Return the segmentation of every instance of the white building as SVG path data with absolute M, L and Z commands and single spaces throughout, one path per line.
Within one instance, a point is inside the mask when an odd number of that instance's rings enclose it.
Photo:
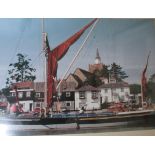
M 77 110 L 82 109 L 82 107 L 86 109 L 87 110 L 100 109 L 99 95 L 99 91 L 98 89 L 94 87 L 89 85 L 84 85 L 86 86 L 83 86 L 75 91 L 75 109 Z
M 22 109 L 26 112 L 32 111 L 34 107 L 33 94 L 34 90 L 32 89 L 19 89 L 17 90 L 18 94 L 19 104 L 20 104 L 24 107 Z M 10 101 L 13 105 L 13 103 L 16 104 L 17 104 L 16 98 L 16 94 L 15 90 L 11 90 L 10 92 L 11 96 Z
M 128 102 L 129 100 L 130 93 L 130 89 L 128 84 L 124 82 L 121 82 L 117 83 L 110 83 L 101 85 L 99 88 L 101 91 L 100 98 L 101 96 L 101 103 L 105 103 L 105 102 L 109 103 L 114 102 L 118 103 L 119 102 Z
M 25 112 L 29 112 L 32 111 L 36 108 L 43 108 L 45 107 L 44 98 L 44 82 L 21 82 L 13 84 L 13 85 L 17 87 L 17 91 L 19 103 L 24 107 L 22 108 Z M 15 89 L 12 86 L 12 90 L 10 90 L 10 96 L 8 98 L 9 102 L 12 106 L 12 104 L 17 104 L 17 101 Z

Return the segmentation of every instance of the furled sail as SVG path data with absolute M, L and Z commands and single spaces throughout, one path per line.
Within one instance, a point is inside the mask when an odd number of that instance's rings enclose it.
M 68 39 L 62 43 L 52 50 L 50 50 L 49 44 L 47 36 L 46 37 L 45 43 L 47 44 L 45 46 L 46 50 L 45 50 L 47 57 L 47 89 L 47 106 L 50 107 L 51 107 L 54 94 L 55 95 L 56 95 L 56 91 L 55 82 L 57 73 L 58 61 L 65 55 L 72 44 L 77 41 L 80 37 L 85 31 L 88 28 L 98 19 L 95 19 L 92 21 L 81 29 L 81 30 L 76 33 Z
M 145 99 L 146 101 L 146 97 L 147 93 L 146 94 L 147 90 L 147 82 L 146 73 L 148 65 L 148 64 L 150 53 L 149 54 L 147 58 L 147 62 L 144 69 L 142 73 L 141 81 L 142 93 L 141 91 L 142 95 L 142 103 Z

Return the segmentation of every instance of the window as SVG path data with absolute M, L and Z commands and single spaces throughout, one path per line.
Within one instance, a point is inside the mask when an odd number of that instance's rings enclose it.
M 121 92 L 124 92 L 124 88 L 121 88 Z
M 97 92 L 93 91 L 95 92 L 92 92 L 92 99 L 97 99 L 98 97 Z
M 23 92 L 18 92 L 18 97 L 21 98 L 23 97 Z
M 121 96 L 120 99 L 122 101 L 124 101 L 125 97 L 124 99 L 124 96 Z
M 70 97 L 71 95 L 71 93 L 70 92 L 66 92 L 66 97 Z
M 13 98 L 15 95 L 16 97 L 16 93 L 14 92 L 11 94 Z
M 129 98 L 129 95 L 127 91 L 125 94 L 125 97 Z
M 36 97 L 40 97 L 40 93 L 36 93 L 35 95 Z
M 67 107 L 70 107 L 71 105 L 70 101 L 69 103 L 68 101 L 66 104 Z
M 36 107 L 40 107 L 40 103 L 36 103 Z
M 116 88 L 113 88 L 112 91 L 115 92 L 116 92 Z
M 106 87 L 105 92 L 106 93 L 108 93 L 108 89 Z
M 108 96 L 105 96 L 105 102 L 108 102 Z
M 29 91 L 30 92 L 26 92 L 26 97 L 31 97 L 31 92 Z
M 118 98 L 118 96 L 114 96 L 114 100 L 117 100 Z
M 79 92 L 79 98 L 81 99 L 85 99 L 85 92 Z

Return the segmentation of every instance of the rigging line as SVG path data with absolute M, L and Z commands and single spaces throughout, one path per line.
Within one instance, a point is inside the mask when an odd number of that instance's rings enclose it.
M 42 56 L 43 53 L 41 51 L 35 58 L 31 64 L 30 65 L 31 67 L 36 66 L 34 64 L 36 63 L 37 59 L 41 58 L 39 57 Z
M 92 59 L 91 54 L 93 54 L 89 51 L 91 51 L 92 48 L 93 50 L 94 40 L 94 35 L 96 34 L 93 34 L 94 32 L 92 33 L 92 37 L 89 42 L 88 47 L 85 51 L 82 58 L 82 61 L 85 62 L 85 58 L 87 55 L 87 59 L 88 65 L 90 63 Z
M 17 53 L 17 48 L 18 50 L 19 46 L 21 43 L 24 32 L 26 28 L 26 24 L 23 29 L 24 30 L 22 30 L 16 45 L 12 56 L 10 60 L 9 61 L 9 65 L 11 63 Z M 5 81 L 8 73 L 9 66 L 8 64 L 7 70 L 4 76 L 5 78 L 4 77 Z M 4 80 L 3 79 L 3 81 L 4 81 Z
M 94 29 L 99 20 L 98 18 L 96 21 L 87 35 L 81 46 L 77 52 L 69 66 L 63 76 L 61 80 L 58 84 L 56 88 L 57 89 L 58 89 L 63 80 L 66 76 L 68 73 L 68 72 L 72 66 L 72 65 L 75 61 L 79 55 L 83 48 L 85 44 L 90 36 L 91 33 Z
M 89 39 L 89 43 L 87 43 L 87 50 L 85 45 L 84 51 L 85 49 L 85 52 L 81 53 L 81 54 L 78 59 L 80 59 L 80 62 L 78 62 L 76 61 L 72 66 L 72 70 L 75 70 L 77 65 L 79 64 L 83 65 L 81 64 L 85 63 L 85 59 L 87 56 L 87 62 L 90 62 L 91 59 L 91 55 L 90 50 L 94 43 L 94 37 L 93 38 Z M 93 34 L 93 31 L 92 34 L 94 36 Z

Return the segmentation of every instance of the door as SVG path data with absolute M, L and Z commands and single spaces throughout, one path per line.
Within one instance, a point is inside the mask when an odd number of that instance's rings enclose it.
M 32 103 L 30 103 L 29 106 L 29 111 L 32 111 Z

